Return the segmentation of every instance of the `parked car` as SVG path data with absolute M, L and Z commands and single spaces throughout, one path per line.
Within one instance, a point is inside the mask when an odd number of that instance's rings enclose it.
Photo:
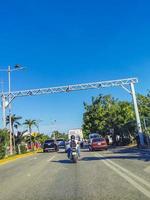
M 66 146 L 65 141 L 64 139 L 56 139 L 56 142 L 60 150 L 61 149 L 65 149 Z
M 56 141 L 53 139 L 48 139 L 50 140 L 46 140 L 43 145 L 43 152 L 56 151 L 60 150 L 59 149 L 59 148 Z
M 97 133 L 90 133 L 89 136 L 89 141 L 88 139 L 89 146 L 91 144 L 93 139 L 94 139 L 102 137 Z
M 90 151 L 99 150 L 107 150 L 108 149 L 108 145 L 107 144 L 106 139 L 102 138 L 95 138 L 93 139 L 92 139 L 91 143 L 89 145 L 89 149 Z

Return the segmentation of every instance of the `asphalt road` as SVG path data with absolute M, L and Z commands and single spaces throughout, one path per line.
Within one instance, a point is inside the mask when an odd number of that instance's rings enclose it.
M 41 153 L 14 161 L 10 163 L 0 166 L 0 200 L 58 200 L 107 200 L 146 200 L 150 199 L 150 154 L 145 152 L 138 152 L 137 150 L 133 150 L 121 148 L 105 151 L 89 152 L 85 150 L 81 153 L 81 160 L 76 164 L 72 164 L 67 158 L 65 153 Z

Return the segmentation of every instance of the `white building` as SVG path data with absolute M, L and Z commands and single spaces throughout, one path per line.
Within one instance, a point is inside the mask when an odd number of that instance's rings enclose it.
M 83 134 L 82 129 L 78 128 L 79 129 L 73 129 L 69 130 L 68 135 L 69 140 L 71 137 L 71 135 L 73 135 L 77 138 L 75 139 L 79 139 L 82 140 L 83 138 Z

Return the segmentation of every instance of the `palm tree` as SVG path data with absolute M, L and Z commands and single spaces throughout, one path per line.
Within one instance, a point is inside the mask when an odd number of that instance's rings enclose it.
M 14 150 L 14 152 L 16 147 L 15 146 L 15 139 L 14 128 L 18 129 L 18 125 L 19 127 L 21 125 L 19 121 L 20 120 L 23 118 L 20 116 L 16 116 L 14 113 L 11 117 L 11 126 L 13 137 Z M 6 118 L 6 125 L 8 125 L 10 123 L 9 114 Z
M 30 145 L 32 143 L 31 139 L 32 129 L 33 125 L 34 126 L 38 128 L 38 124 L 36 120 L 28 119 L 26 119 L 24 123 L 24 126 L 25 124 L 28 128 L 30 135 Z

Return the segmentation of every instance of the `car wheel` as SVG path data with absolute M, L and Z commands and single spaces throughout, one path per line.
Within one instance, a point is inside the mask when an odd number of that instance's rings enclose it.
M 89 147 L 89 151 L 92 151 L 92 149 L 90 145 Z
M 60 151 L 59 150 L 56 146 L 55 151 L 56 152 Z

